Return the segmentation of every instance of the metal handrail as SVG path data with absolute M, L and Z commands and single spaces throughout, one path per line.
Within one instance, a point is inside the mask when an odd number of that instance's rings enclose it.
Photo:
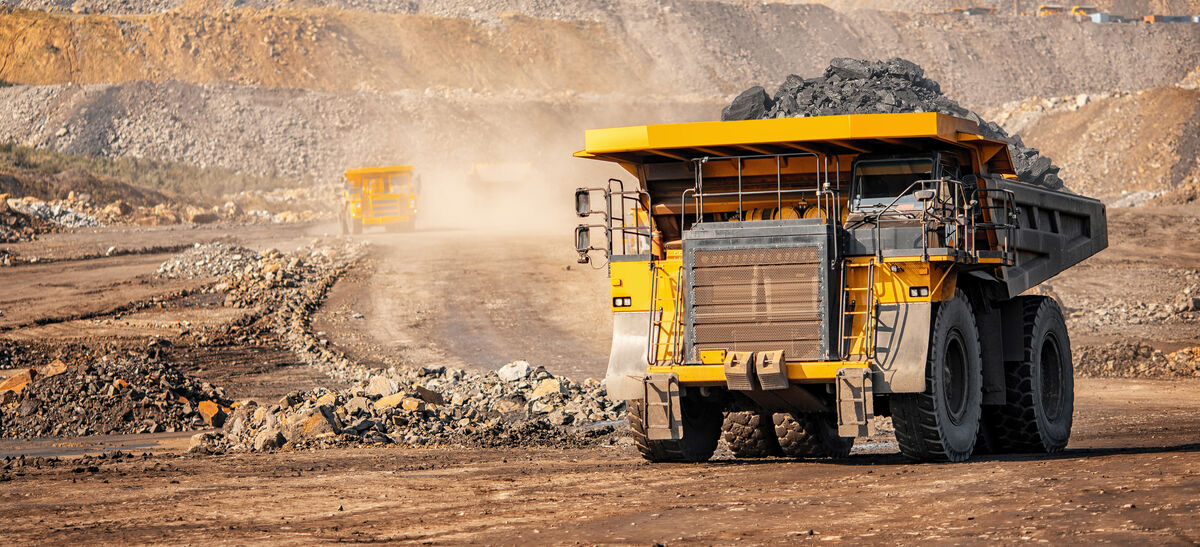
M 686 223 L 686 196 L 690 191 L 697 202 L 695 211 L 694 224 L 703 222 L 704 198 L 738 196 L 737 217 L 739 221 L 744 220 L 744 196 L 776 194 L 777 198 L 777 210 L 782 209 L 782 194 L 813 193 L 821 207 L 822 185 L 822 173 L 824 176 L 825 190 L 829 190 L 828 185 L 828 156 L 810 152 L 799 152 L 783 154 L 764 154 L 714 157 L 706 156 L 691 159 L 696 166 L 695 182 L 693 188 L 684 190 L 681 196 L 681 231 Z M 782 158 L 811 157 L 817 162 L 816 178 L 816 187 L 811 189 L 782 189 Z M 704 165 L 712 161 L 735 161 L 737 168 L 737 192 L 704 193 Z M 744 162 L 747 160 L 773 158 L 776 163 L 776 190 L 743 191 L 743 182 Z M 821 170 L 822 158 L 825 163 L 824 174 Z M 838 176 L 840 190 L 840 172 Z

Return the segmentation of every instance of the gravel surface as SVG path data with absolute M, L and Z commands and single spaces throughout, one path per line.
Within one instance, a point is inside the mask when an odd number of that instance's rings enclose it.
M 822 77 L 806 78 L 795 75 L 788 76 L 772 97 L 760 86 L 751 87 L 739 95 L 722 110 L 721 120 L 740 120 L 856 114 L 870 114 L 912 112 L 937 112 L 967 119 L 977 123 L 985 136 L 1007 141 L 1020 180 L 1057 190 L 1063 190 L 1063 182 L 1057 175 L 1060 169 L 1036 149 L 1025 147 L 1019 136 L 1011 136 L 995 123 L 988 122 L 944 95 L 938 82 L 925 77 L 925 70 L 911 61 L 896 58 L 885 61 L 874 61 L 839 58 L 832 60 Z

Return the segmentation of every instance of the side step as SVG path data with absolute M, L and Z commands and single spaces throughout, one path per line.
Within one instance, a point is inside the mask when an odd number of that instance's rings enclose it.
M 838 371 L 836 382 L 837 412 L 838 422 L 838 435 L 842 437 L 854 437 L 870 435 L 874 433 L 872 425 L 873 411 L 873 393 L 870 370 L 865 368 L 843 368 Z
M 670 373 L 653 373 L 647 375 L 643 383 L 645 387 L 645 400 L 643 422 L 646 427 L 647 440 L 658 441 L 662 440 L 671 441 L 681 440 L 683 432 L 680 397 L 680 388 L 677 375 Z

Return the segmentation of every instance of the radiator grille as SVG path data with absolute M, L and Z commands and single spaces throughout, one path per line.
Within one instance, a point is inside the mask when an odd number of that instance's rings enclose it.
M 692 299 L 693 345 L 696 350 L 725 349 L 732 351 L 759 351 L 784 350 L 789 360 L 816 360 L 822 357 L 822 298 L 820 254 L 816 246 L 769 249 L 696 250 L 692 275 Z

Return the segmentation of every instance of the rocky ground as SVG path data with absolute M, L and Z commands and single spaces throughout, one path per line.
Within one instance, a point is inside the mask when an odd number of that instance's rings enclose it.
M 117 454 L 65 459 L 32 457 L 0 460 L 0 507 L 11 519 L 5 537 L 13 542 L 154 543 L 158 542 L 303 543 L 362 542 L 428 544 L 789 544 L 830 541 L 876 544 L 923 542 L 964 543 L 1195 543 L 1199 537 L 1195 485 L 1199 475 L 1196 380 L 1081 380 L 1077 384 L 1075 432 L 1066 453 L 1051 458 L 1028 456 L 982 457 L 963 464 L 911 465 L 892 453 L 857 452 L 845 461 L 734 460 L 726 453 L 711 463 L 695 465 L 653 465 L 642 462 L 629 444 L 540 449 L 361 448 L 228 454 L 218 456 Z

